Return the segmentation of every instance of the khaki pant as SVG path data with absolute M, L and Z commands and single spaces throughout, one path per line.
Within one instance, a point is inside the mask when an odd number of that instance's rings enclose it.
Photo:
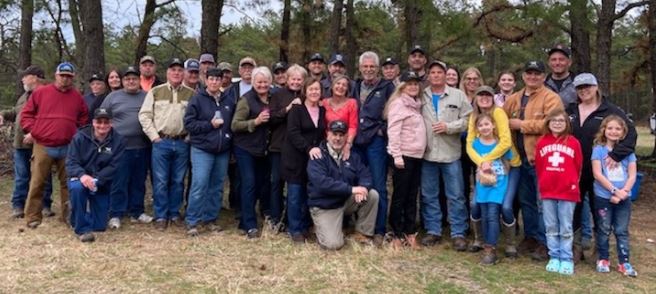
M 31 176 L 26 204 L 24 213 L 28 224 L 35 221 L 41 222 L 43 217 L 42 212 L 43 207 L 42 204 L 43 191 L 45 183 L 51 171 L 53 165 L 56 166 L 56 170 L 60 185 L 60 200 L 61 220 L 66 222 L 68 207 L 69 195 L 67 185 L 67 178 L 65 168 L 65 158 L 57 159 L 52 158 L 47 154 L 44 145 L 34 144 L 31 162 Z
M 369 191 L 366 202 L 356 203 L 353 196 L 348 199 L 343 207 L 334 209 L 323 209 L 315 207 L 310 208 L 310 212 L 315 226 L 315 230 L 318 242 L 323 247 L 330 250 L 337 250 L 344 246 L 344 238 L 342 230 L 342 223 L 345 214 L 349 215 L 355 213 L 357 218 L 355 228 L 358 232 L 371 237 L 374 233 L 378 207 L 379 196 L 378 192 L 373 189 Z

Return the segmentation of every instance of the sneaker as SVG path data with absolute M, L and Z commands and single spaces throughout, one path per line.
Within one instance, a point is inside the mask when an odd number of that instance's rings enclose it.
M 597 261 L 596 271 L 600 273 L 606 273 L 610 272 L 610 264 L 609 260 L 605 259 L 602 259 Z
M 462 237 L 455 237 L 454 239 L 453 237 L 452 243 L 453 249 L 457 251 L 462 252 L 467 250 L 467 244 L 466 240 Z
M 12 208 L 12 218 L 17 218 L 15 219 L 23 218 L 24 216 L 24 209 L 22 208 Z
M 252 228 L 254 229 L 249 229 L 246 234 L 246 235 L 248 239 L 252 239 L 259 238 L 260 236 L 259 230 L 256 228 Z
M 168 224 L 166 219 L 159 219 L 155 221 L 155 228 L 160 231 L 165 231 L 167 228 Z
M 382 246 L 384 242 L 384 235 L 380 234 L 375 234 L 373 237 L 373 245 L 379 248 L 382 247 Z
M 536 261 L 545 261 L 549 258 L 548 254 L 548 250 L 546 246 L 541 244 L 538 246 L 532 254 L 531 252 L 531 258 Z
M 562 261 L 560 264 L 559 273 L 565 275 L 573 275 L 574 273 L 574 263 L 571 261 Z
M 626 276 L 633 277 L 637 277 L 638 273 L 633 268 L 631 264 L 627 262 L 626 262 L 622 264 L 619 264 L 617 269 L 618 271 L 619 272 Z
M 559 259 L 555 258 L 551 258 L 547 264 L 546 266 L 546 270 L 549 272 L 559 272 L 561 266 L 560 261 Z
M 27 224 L 27 227 L 32 229 L 36 229 L 41 223 L 40 221 L 32 221 Z
M 144 213 L 141 213 L 138 218 L 132 217 L 130 218 L 130 222 L 133 223 L 138 223 L 147 224 L 152 222 L 154 218 Z
M 45 218 L 46 217 L 53 217 L 57 214 L 50 208 L 47 207 L 42 210 L 42 213 Z
M 188 227 L 187 232 L 186 231 L 187 236 L 192 237 L 197 237 L 199 234 L 199 232 L 196 226 L 190 226 L 192 227 Z
M 114 217 L 109 220 L 108 225 L 110 229 L 119 229 L 121 225 L 120 219 L 118 217 Z
M 433 246 L 439 244 L 441 241 L 441 236 L 432 234 L 427 234 L 422 238 L 421 243 L 421 245 L 424 246 L 428 247 L 429 246 Z
M 89 232 L 87 233 L 85 233 L 79 236 L 79 240 L 82 242 L 86 243 L 90 242 L 94 242 L 95 240 L 95 236 L 93 233 Z

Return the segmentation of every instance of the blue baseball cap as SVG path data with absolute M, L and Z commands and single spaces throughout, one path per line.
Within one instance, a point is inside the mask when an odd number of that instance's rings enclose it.
M 339 53 L 336 53 L 332 55 L 329 63 L 330 65 L 334 65 L 338 63 L 341 63 L 342 66 L 345 66 L 344 57 L 343 55 Z
M 76 75 L 76 71 L 74 65 L 68 62 L 63 62 L 58 65 L 56 69 L 56 74 L 59 75 L 65 75 L 74 76 Z
M 200 64 L 198 60 L 191 58 L 189 59 L 187 59 L 184 64 L 184 67 L 186 71 L 194 71 L 198 72 L 200 69 Z

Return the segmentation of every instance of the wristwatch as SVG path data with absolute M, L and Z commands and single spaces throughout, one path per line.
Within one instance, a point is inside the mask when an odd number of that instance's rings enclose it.
M 611 190 L 611 194 L 613 194 L 613 195 L 619 190 L 615 187 L 614 186 Z

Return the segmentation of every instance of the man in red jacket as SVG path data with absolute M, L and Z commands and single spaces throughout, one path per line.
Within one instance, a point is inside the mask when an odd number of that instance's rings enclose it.
M 75 68 L 72 64 L 65 62 L 57 66 L 55 77 L 55 83 L 37 88 L 32 94 L 32 97 L 26 104 L 21 113 L 21 119 L 20 123 L 25 133 L 24 143 L 33 144 L 33 157 L 31 165 L 32 173 L 25 211 L 25 215 L 28 227 L 35 228 L 42 222 L 42 198 L 44 185 L 53 165 L 57 167 L 57 172 L 60 183 L 60 207 L 62 211 L 61 220 L 66 223 L 68 204 L 68 194 L 65 169 L 65 160 L 68 146 L 77 129 L 88 121 L 88 110 L 82 96 L 74 87 Z

